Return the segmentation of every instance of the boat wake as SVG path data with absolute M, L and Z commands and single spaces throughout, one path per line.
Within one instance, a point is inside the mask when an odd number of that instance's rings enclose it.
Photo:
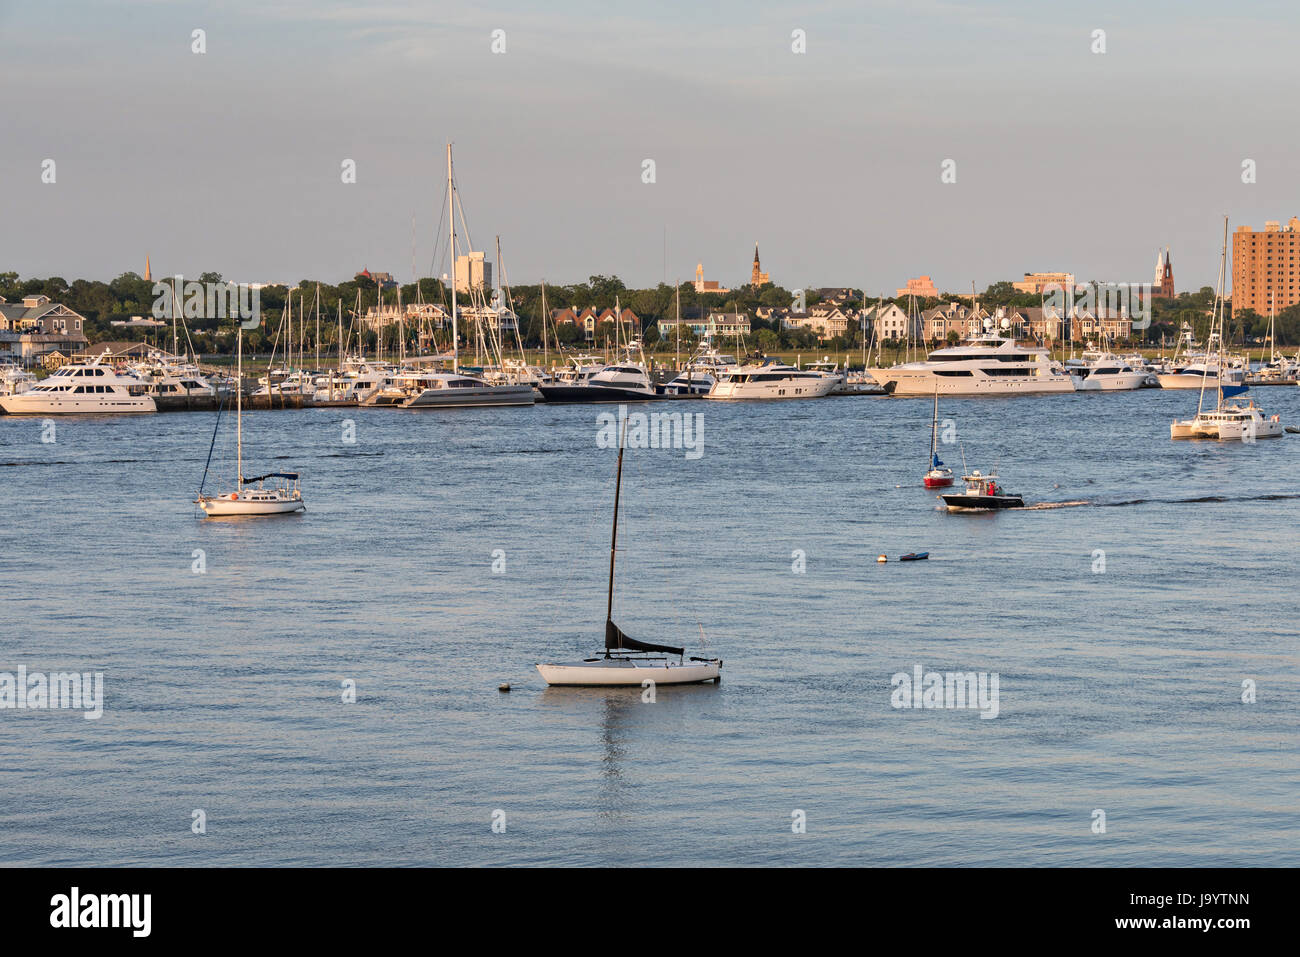
M 1083 506 L 1100 507 L 1122 507 L 1153 504 L 1206 504 L 1240 502 L 1293 500 L 1300 499 L 1300 493 L 1271 493 L 1252 496 L 1231 496 L 1211 495 L 1174 499 L 1135 499 L 1109 502 L 1086 500 L 1076 500 L 1056 502 L 1043 502 L 1025 506 L 1016 510 L 1044 510 Z

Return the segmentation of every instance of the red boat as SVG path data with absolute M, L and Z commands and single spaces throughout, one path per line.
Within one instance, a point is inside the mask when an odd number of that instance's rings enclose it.
M 930 468 L 923 477 L 923 485 L 929 489 L 935 488 L 950 487 L 954 481 L 954 474 L 950 468 L 944 465 L 937 455 L 937 408 L 938 396 L 937 387 L 934 398 L 934 409 L 932 425 L 932 437 L 930 455 Z

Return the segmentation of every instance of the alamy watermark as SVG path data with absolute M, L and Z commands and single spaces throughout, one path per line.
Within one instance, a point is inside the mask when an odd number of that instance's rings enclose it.
M 700 459 L 703 453 L 703 414 L 675 412 L 629 413 L 626 405 L 620 405 L 616 416 L 613 412 L 605 411 L 597 415 L 597 448 L 618 448 L 621 435 L 626 434 L 625 447 L 636 449 L 662 449 L 685 450 L 685 459 Z
M 260 287 L 246 283 L 185 281 L 178 273 L 173 279 L 154 283 L 152 291 L 155 297 L 151 312 L 155 319 L 169 319 L 174 317 L 219 319 L 238 318 L 245 330 L 255 329 L 260 323 Z
M 918 664 L 913 667 L 912 673 L 898 672 L 892 676 L 891 706 L 896 709 L 962 709 L 979 710 L 981 719 L 995 719 L 1000 711 L 999 692 L 999 674 L 984 672 L 927 672 Z
M 28 672 L 26 666 L 18 666 L 16 673 L 0 672 L 0 709 L 63 710 L 81 710 L 86 721 L 99 719 L 103 713 L 103 673 L 60 672 L 47 674 L 42 672 Z

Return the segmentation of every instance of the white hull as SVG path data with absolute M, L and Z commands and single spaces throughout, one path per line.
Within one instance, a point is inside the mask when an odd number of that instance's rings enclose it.
M 1202 423 L 1195 420 L 1184 420 L 1171 423 L 1171 439 L 1205 439 L 1223 441 L 1245 441 L 1280 438 L 1284 435 L 1284 429 L 1280 422 L 1263 421 L 1255 424 L 1253 432 L 1248 424 L 1238 422 Z
M 1149 375 L 1144 372 L 1122 372 L 1118 373 L 1093 373 L 1079 380 L 1076 387 L 1078 391 L 1088 392 L 1095 391 L 1120 391 L 1135 390 L 1142 387 Z
M 866 370 L 870 376 L 887 388 L 889 382 L 894 382 L 893 396 L 921 396 L 930 397 L 935 394 L 952 396 L 1042 394 L 1070 393 L 1075 391 L 1074 381 L 1067 375 L 988 376 L 974 369 L 969 376 L 938 375 L 927 369 L 910 369 L 897 367 L 881 369 L 875 368 Z
M 29 391 L 0 398 L 0 409 L 10 415 L 48 415 L 150 413 L 156 412 L 156 405 L 152 397 L 145 395 L 120 395 L 114 394 L 80 395 L 64 393 L 39 393 Z
M 612 658 L 560 664 L 536 664 L 537 669 L 549 686 L 630 686 L 641 687 L 646 680 L 653 681 L 656 685 L 701 683 L 711 681 L 720 681 L 721 661 L 678 663 L 670 660 L 658 659 L 643 660 L 620 658 Z
M 1219 375 L 1202 376 L 1198 373 L 1166 373 L 1156 375 L 1162 389 L 1181 389 L 1185 390 L 1200 389 L 1203 384 L 1207 391 L 1218 391 L 1220 383 Z M 1238 376 L 1230 376 L 1223 381 L 1224 386 L 1238 386 L 1242 384 L 1242 378 Z
M 443 389 L 427 389 L 402 403 L 403 408 L 444 408 L 486 406 L 509 406 L 532 405 L 535 400 L 533 388 L 526 384 L 514 385 L 490 386 L 471 388 Z
M 227 496 L 200 500 L 199 504 L 205 514 L 211 517 L 232 516 L 256 516 L 286 514 L 306 509 L 305 504 L 301 499 L 293 500 L 261 500 L 231 499 Z
M 734 382 L 721 380 L 705 395 L 705 399 L 724 400 L 761 400 L 822 398 L 829 394 L 838 383 L 836 378 L 800 378 L 782 381 L 768 382 Z

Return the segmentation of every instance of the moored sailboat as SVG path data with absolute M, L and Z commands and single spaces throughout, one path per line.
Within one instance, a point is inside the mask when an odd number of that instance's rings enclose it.
M 236 421 L 236 486 L 234 491 L 219 495 L 203 495 L 203 487 L 207 472 L 206 468 L 195 504 L 199 505 L 207 517 L 258 516 L 286 514 L 306 510 L 299 486 L 299 474 L 292 472 L 277 472 L 246 478 L 242 471 L 242 325 L 237 334 Z
M 938 488 L 951 486 L 955 478 L 951 468 L 945 465 L 939 458 L 937 453 L 938 391 L 936 386 L 934 398 L 932 425 L 932 433 L 929 462 L 929 469 L 923 477 L 923 483 L 926 488 Z
M 647 681 L 658 684 L 691 684 L 720 681 L 721 658 L 685 656 L 683 647 L 644 642 L 626 635 L 612 620 L 615 563 L 622 466 L 627 425 L 625 421 L 619 447 L 611 543 L 604 653 L 576 662 L 537 664 L 537 669 L 549 686 L 641 686 Z

